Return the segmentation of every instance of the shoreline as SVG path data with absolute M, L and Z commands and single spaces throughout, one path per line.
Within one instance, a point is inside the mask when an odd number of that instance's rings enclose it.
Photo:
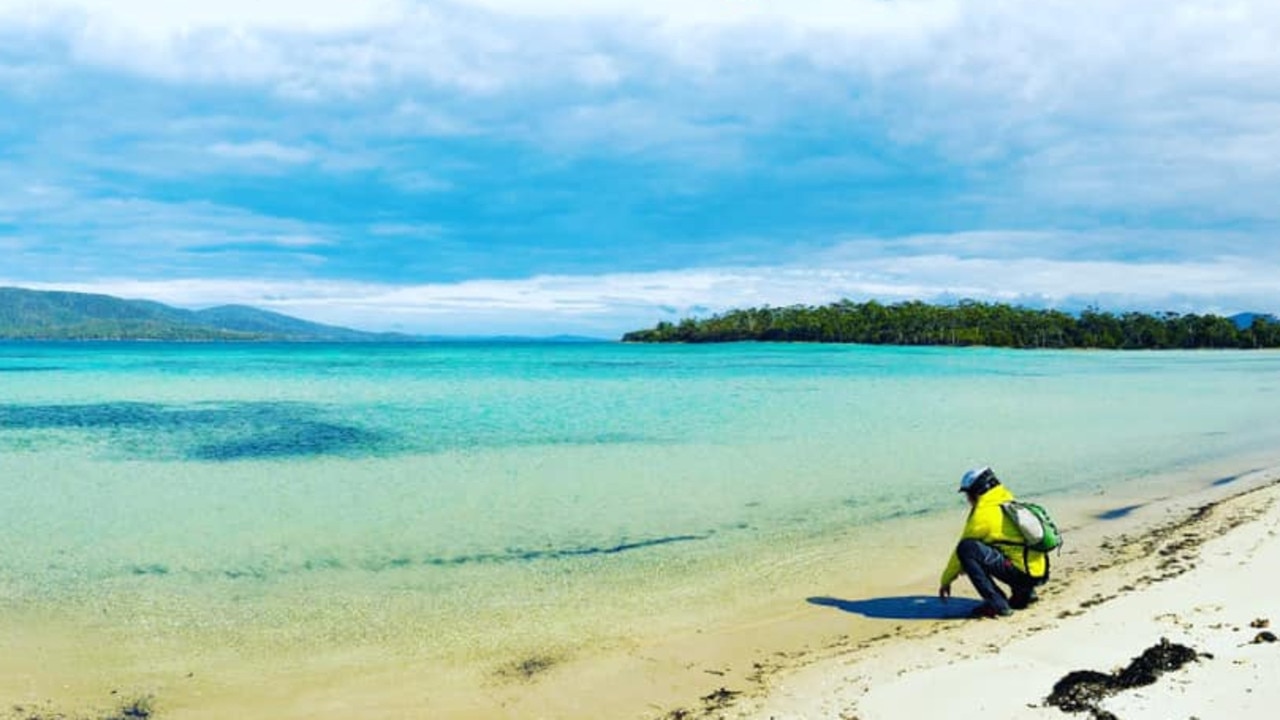
M 99 648 L 48 652 L 37 645 L 50 639 L 33 629 L 26 649 L 43 651 L 56 664 L 63 655 L 80 658 L 80 666 L 61 668 L 59 682 L 24 667 L 21 642 L 8 641 L 11 660 L 0 668 L 29 674 L 44 687 L 63 687 L 69 677 L 82 691 L 28 693 L 0 708 L 0 719 L 17 704 L 29 711 L 21 718 L 114 717 L 110 704 L 152 697 L 154 718 L 215 718 L 232 710 L 245 719 L 376 717 L 441 717 L 459 720 L 626 717 L 648 720 L 735 717 L 785 718 L 838 717 L 832 712 L 804 714 L 788 699 L 827 696 L 830 684 L 848 676 L 842 668 L 860 660 L 881 663 L 915 645 L 970 632 L 975 623 L 958 619 L 975 602 L 966 580 L 958 581 L 956 598 L 944 612 L 931 595 L 948 545 L 953 542 L 961 520 L 957 510 L 889 521 L 886 526 L 851 529 L 847 546 L 831 557 L 834 545 L 796 548 L 795 568 L 760 568 L 755 582 L 779 596 L 778 586 L 815 571 L 820 576 L 801 587 L 789 587 L 764 613 L 726 606 L 722 616 L 652 641 L 615 642 L 587 653 L 558 658 L 555 654 L 511 657 L 478 677 L 407 656 L 393 657 L 369 647 L 339 648 L 304 665 L 291 665 L 290 654 L 248 657 L 227 647 L 215 664 L 186 663 L 181 645 L 150 659 L 133 654 L 135 669 L 144 671 L 132 679 Z M 1280 468 L 1262 469 L 1236 457 L 1224 466 L 1256 469 L 1223 478 L 1207 465 L 1186 476 L 1158 477 L 1091 494 L 1044 498 L 1068 532 L 1068 543 L 1039 604 L 1009 621 L 1008 628 L 1020 626 L 1032 618 L 1047 624 L 1069 621 L 1054 614 L 1087 602 L 1086 616 L 1118 594 L 1122 581 L 1101 587 L 1097 578 L 1131 574 L 1142 554 L 1108 559 L 1106 547 L 1122 536 L 1152 540 L 1176 531 L 1200 507 L 1241 502 L 1276 484 Z M 865 557 L 869 539 L 887 526 L 909 538 L 893 557 L 911 561 L 877 577 L 875 571 L 884 558 Z M 947 656 L 931 645 L 924 654 L 932 660 Z M 92 639 L 66 636 L 67 645 Z M 832 702 L 846 702 L 849 697 L 835 692 Z M 1077 597 L 1087 587 L 1096 588 L 1089 597 Z
M 944 713 L 955 718 L 1061 718 L 1071 716 L 1048 701 L 1056 686 L 1077 672 L 1115 673 L 1140 656 L 1165 644 L 1190 649 L 1191 663 L 1158 676 L 1152 685 L 1108 690 L 1092 707 L 1077 708 L 1080 717 L 1164 718 L 1173 717 L 1271 718 L 1280 695 L 1272 680 L 1280 673 L 1280 650 L 1270 629 L 1280 625 L 1280 609 L 1273 597 L 1280 584 L 1267 575 L 1280 561 L 1280 546 L 1275 543 L 1280 520 L 1280 468 L 1271 467 L 1239 477 L 1240 489 L 1217 499 L 1176 503 L 1164 509 L 1165 519 L 1125 532 L 1109 534 L 1044 588 L 1039 603 L 1004 620 L 934 621 L 777 674 L 763 691 L 741 698 L 729 716 L 749 720 L 803 720 L 826 718 L 873 720 Z M 969 599 L 977 597 L 963 577 L 957 584 Z M 707 712 L 686 717 L 713 717 Z

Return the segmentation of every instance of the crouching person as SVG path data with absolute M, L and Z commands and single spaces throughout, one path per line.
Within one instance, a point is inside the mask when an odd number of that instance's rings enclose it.
M 1028 549 L 1018 526 L 1001 510 L 1001 504 L 1015 500 L 1012 493 L 1003 486 L 989 467 L 981 467 L 965 472 L 958 491 L 965 493 L 971 508 L 959 542 L 942 575 L 938 595 L 944 603 L 951 595 L 951 585 L 963 570 L 985 602 L 971 613 L 975 617 L 1001 617 L 1010 615 L 1014 609 L 1022 609 L 1037 599 L 1035 588 L 1048 580 L 1048 563 L 1045 553 Z M 998 582 L 1010 587 L 1008 596 Z

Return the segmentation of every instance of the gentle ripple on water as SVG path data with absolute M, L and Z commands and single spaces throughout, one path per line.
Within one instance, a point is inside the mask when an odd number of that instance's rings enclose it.
M 767 543 L 770 537 L 816 536 L 853 524 L 912 516 L 946 506 L 954 476 L 972 463 L 991 462 L 1025 494 L 1075 490 L 1277 445 L 1274 394 L 1280 387 L 1280 353 L 1100 353 L 776 345 L 638 346 L 605 344 L 285 345 L 0 345 L 0 540 L 10 549 L 0 565 L 16 587 L 73 586 L 123 574 L 156 580 L 269 578 L 322 570 L 432 572 L 473 565 L 635 563 L 651 552 L 728 560 L 745 543 Z

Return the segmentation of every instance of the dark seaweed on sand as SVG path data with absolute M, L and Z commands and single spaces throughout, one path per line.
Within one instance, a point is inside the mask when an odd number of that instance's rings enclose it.
M 147 720 L 156 717 L 152 698 L 148 696 L 142 696 L 126 702 L 115 709 L 102 714 L 96 714 L 92 716 L 92 720 Z M 91 716 L 73 715 L 51 710 L 19 706 L 15 706 L 11 709 L 17 714 L 12 717 L 22 720 L 87 720 Z
M 1056 683 L 1046 702 L 1068 713 L 1090 712 L 1094 720 L 1115 720 L 1115 716 L 1099 706 L 1105 698 L 1127 689 L 1153 684 L 1161 674 L 1179 669 L 1199 656 L 1196 651 L 1183 645 L 1171 643 L 1163 637 L 1158 644 L 1147 649 L 1122 670 L 1108 674 L 1090 670 L 1072 671 Z

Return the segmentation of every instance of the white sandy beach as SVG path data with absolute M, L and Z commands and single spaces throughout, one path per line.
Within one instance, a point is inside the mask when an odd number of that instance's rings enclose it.
M 1160 675 L 1153 684 L 1121 690 L 1099 702 L 1099 714 L 1083 711 L 1077 717 L 1115 717 L 1125 720 L 1183 718 L 1273 718 L 1280 700 L 1280 643 L 1267 641 L 1280 623 L 1280 541 L 1280 487 L 1275 469 L 1256 472 L 1240 485 L 1255 488 L 1216 503 L 1166 510 L 1169 519 L 1136 535 L 1111 538 L 1063 568 L 1038 604 L 1007 619 L 957 621 L 903 631 L 907 636 L 876 642 L 776 678 L 767 695 L 756 703 L 740 703 L 735 716 L 764 720 L 869 720 L 944 716 L 950 718 L 1058 718 L 1072 716 L 1046 702 L 1056 683 L 1074 670 L 1113 673 L 1164 639 L 1193 649 L 1200 657 L 1180 668 Z
M 1280 643 L 1253 643 L 1259 633 L 1280 631 L 1280 582 L 1272 575 L 1280 564 L 1280 469 L 1269 455 L 1199 470 L 1176 482 L 1157 477 L 1080 496 L 1057 496 L 1049 503 L 1068 532 L 1040 603 L 1003 621 L 962 618 L 978 601 L 965 580 L 956 582 L 956 597 L 944 607 L 933 595 L 938 573 L 963 519 L 963 511 L 894 521 L 893 565 L 882 574 L 883 527 L 853 536 L 838 558 L 797 552 L 798 567 L 753 576 L 759 584 L 783 585 L 785 601 L 760 619 L 672 634 L 663 642 L 607 649 L 548 669 L 516 667 L 478 682 L 463 676 L 454 689 L 444 687 L 432 667 L 393 655 L 363 652 L 327 655 L 308 666 L 295 655 L 191 654 L 187 645 L 118 645 L 110 634 L 83 635 L 21 615 L 0 628 L 0 719 L 121 718 L 120 703 L 136 697 L 154 698 L 155 717 L 193 720 L 370 717 L 532 720 L 574 720 L 587 718 L 829 720 L 925 717 L 936 712 L 959 718 L 1049 718 L 1070 716 L 1045 702 L 1057 682 L 1073 671 L 1113 672 L 1164 639 L 1192 649 L 1200 658 L 1146 686 L 1121 691 L 1100 704 L 1117 718 L 1270 718 L 1280 695 Z M 1239 474 L 1239 467 L 1268 468 Z

